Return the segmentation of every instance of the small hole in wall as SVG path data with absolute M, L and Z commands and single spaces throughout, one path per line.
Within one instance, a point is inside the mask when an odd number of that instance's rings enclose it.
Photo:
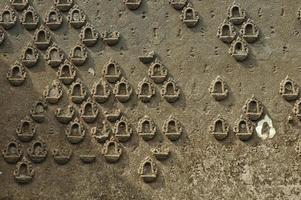
M 274 26 L 270 26 L 271 32 L 271 34 L 274 34 L 275 33 L 275 29 Z
M 145 12 L 143 12 L 142 15 L 142 19 L 145 19 L 146 17 Z

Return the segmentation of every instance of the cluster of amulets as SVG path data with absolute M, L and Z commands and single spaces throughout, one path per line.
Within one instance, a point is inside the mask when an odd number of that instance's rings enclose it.
M 3 158 L 8 163 L 17 165 L 13 174 L 17 183 L 23 184 L 31 182 L 34 176 L 34 169 L 33 164 L 41 163 L 47 159 L 49 148 L 41 136 L 37 136 L 37 125 L 46 121 L 48 107 L 56 104 L 63 98 L 64 87 L 68 87 L 67 95 L 70 100 L 69 104 L 62 108 L 57 108 L 54 114 L 58 122 L 66 125 L 65 132 L 66 140 L 73 145 L 81 143 L 85 137 L 88 125 L 97 121 L 100 112 L 99 105 L 105 103 L 112 95 L 119 103 L 126 103 L 134 93 L 130 83 L 123 77 L 120 65 L 112 59 L 105 64 L 102 71 L 102 78 L 95 82 L 90 92 L 81 79 L 77 77 L 77 68 L 85 64 L 88 58 L 87 48 L 94 46 L 101 36 L 102 41 L 110 47 L 118 44 L 121 34 L 117 31 L 109 31 L 99 34 L 93 25 L 89 23 L 86 14 L 73 0 L 54 0 L 54 6 L 47 11 L 43 23 L 34 7 L 29 4 L 28 0 L 17 1 L 11 0 L 11 5 L 7 5 L 0 13 L 0 23 L 4 29 L 8 31 L 16 25 L 18 16 L 16 11 L 20 11 L 20 22 L 27 31 L 34 31 L 33 41 L 27 44 L 22 51 L 20 58 L 11 65 L 7 73 L 7 79 L 12 86 L 17 87 L 22 86 L 26 79 L 27 75 L 26 71 L 37 65 L 41 61 L 40 57 L 43 52 L 46 63 L 53 68 L 57 68 L 57 79 L 45 88 L 42 97 L 35 101 L 29 114 L 21 120 L 16 129 L 16 137 L 11 138 L 2 152 Z M 121 157 L 125 147 L 121 144 L 130 140 L 133 133 L 132 126 L 119 107 L 117 109 L 103 112 L 104 118 L 99 125 L 90 128 L 89 132 L 96 143 L 104 144 L 101 152 L 107 163 L 116 163 Z M 156 93 L 156 85 L 161 85 L 160 95 L 169 103 L 175 103 L 180 97 L 181 91 L 174 80 L 168 76 L 168 69 L 157 59 L 155 51 L 147 51 L 137 58 L 143 63 L 149 66 L 147 76 L 139 82 L 136 94 L 142 103 L 149 103 Z M 157 160 L 162 161 L 168 158 L 170 154 L 170 149 L 167 145 L 161 144 L 151 150 L 151 156 L 147 156 L 141 163 L 137 171 L 145 183 L 156 180 L 158 173 L 158 166 L 152 156 Z M 55 31 L 63 26 L 63 12 L 67 12 L 68 23 L 75 29 L 80 29 L 79 41 L 70 51 L 68 56 L 54 40 Z M 140 118 L 136 131 L 141 138 L 146 141 L 152 140 L 158 132 L 157 126 L 151 117 L 145 115 Z M 183 125 L 171 114 L 163 123 L 161 132 L 171 141 L 178 140 L 183 132 Z M 51 150 L 53 159 L 59 165 L 67 164 L 74 155 L 71 148 L 59 147 Z M 78 156 L 83 163 L 92 163 L 96 161 L 97 155 L 84 152 Z M 138 9 L 142 1 L 130 1 L 124 0 L 125 5 L 131 10 Z M 192 8 L 188 4 L 185 9 L 183 22 L 189 27 L 191 23 L 187 18 Z M 0 28 L 0 43 L 3 44 L 5 39 L 5 31 Z M 31 143 L 26 151 L 22 143 Z M 174 2 L 170 2 L 175 8 L 179 9 Z
M 101 40 L 106 46 L 113 46 L 119 44 L 121 33 L 115 30 L 108 30 L 100 34 L 92 24 L 83 10 L 72 0 L 54 0 L 54 5 L 48 9 L 43 20 L 28 0 L 10 0 L 10 5 L 6 5 L 0 12 L 0 24 L 3 28 L 0 32 L 0 46 L 5 43 L 6 32 L 16 25 L 18 16 L 23 29 L 34 32 L 32 41 L 25 46 L 19 59 L 10 66 L 7 73 L 7 79 L 12 86 L 22 86 L 26 79 L 28 70 L 37 65 L 42 53 L 48 65 L 56 70 L 57 79 L 53 80 L 51 84 L 46 87 L 41 98 L 34 102 L 29 114 L 21 120 L 16 129 L 16 137 L 12 137 L 2 151 L 3 158 L 8 163 L 17 165 L 13 175 L 17 183 L 24 184 L 32 181 L 34 174 L 33 164 L 41 163 L 46 160 L 49 149 L 46 143 L 37 133 L 37 125 L 44 122 L 48 108 L 57 104 L 64 97 L 64 88 L 68 88 L 67 95 L 70 101 L 66 106 L 56 109 L 54 114 L 57 121 L 65 125 L 65 133 L 66 141 L 73 145 L 82 143 L 88 131 L 95 142 L 102 145 L 101 154 L 108 163 L 115 163 L 119 161 L 124 150 L 122 143 L 129 141 L 133 134 L 133 127 L 122 111 L 118 108 L 103 112 L 104 119 L 98 120 L 100 112 L 99 106 L 104 104 L 112 95 L 117 102 L 124 104 L 131 100 L 134 93 L 142 103 L 150 103 L 156 94 L 156 87 L 160 87 L 160 97 L 170 104 L 176 103 L 180 99 L 182 91 L 175 81 L 169 74 L 167 67 L 159 61 L 155 52 L 150 50 L 145 52 L 137 58 L 148 67 L 147 75 L 138 83 L 137 92 L 134 92 L 132 86 L 124 76 L 120 64 L 111 58 L 102 68 L 102 77 L 95 82 L 90 91 L 78 76 L 78 68 L 84 65 L 89 58 L 87 49 L 96 45 Z M 230 45 L 229 53 L 237 62 L 242 62 L 248 58 L 250 45 L 259 38 L 260 33 L 254 21 L 247 16 L 246 11 L 235 1 L 227 10 L 227 16 L 218 28 L 217 36 L 221 41 Z M 264 115 L 264 106 L 254 95 L 244 103 L 240 117 L 234 124 L 233 131 L 240 140 L 245 141 L 251 138 L 255 130 L 255 124 Z M 138 172 L 144 182 L 152 182 L 157 179 L 159 167 L 156 160 L 161 161 L 166 160 L 171 153 L 168 145 L 161 144 L 151 150 L 151 154 L 146 157 L 139 165 Z M 295 101 L 289 121 L 293 121 L 294 117 L 301 119 L 301 99 L 298 100 L 299 94 L 299 87 L 288 75 L 280 84 L 279 94 L 287 101 Z M 64 51 L 55 41 L 55 31 L 63 27 L 64 12 L 71 28 L 80 30 L 79 40 L 70 50 L 68 57 Z M 181 11 L 180 19 L 189 29 L 197 26 L 200 18 L 199 14 L 188 0 L 169 0 L 170 5 L 175 9 Z M 169 115 L 163 123 L 160 132 L 171 141 L 179 140 L 184 128 L 180 121 L 173 115 Z M 144 141 L 151 141 L 159 131 L 155 122 L 150 116 L 144 115 L 139 119 L 136 131 Z M 221 76 L 217 76 L 209 86 L 209 94 L 217 101 L 224 101 L 229 96 L 229 87 Z M 224 117 L 218 114 L 209 127 L 209 131 L 218 141 L 226 138 L 230 131 L 230 125 Z M 53 159 L 58 165 L 63 165 L 68 163 L 74 155 L 72 148 L 58 147 L 51 150 Z M 83 152 L 78 157 L 84 163 L 91 163 L 96 162 L 97 154 Z M 143 0 L 123 0 L 126 7 L 130 10 L 138 10 Z M 31 143 L 25 152 L 22 143 Z M 100 121 L 99 125 L 90 128 L 89 124 Z M 299 19 L 301 15 L 300 9 L 298 15 Z

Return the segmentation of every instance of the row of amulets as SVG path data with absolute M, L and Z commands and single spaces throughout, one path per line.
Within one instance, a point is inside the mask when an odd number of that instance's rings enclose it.
M 243 108 L 243 115 L 236 121 L 233 129 L 237 136 L 242 140 L 248 140 L 252 136 L 255 126 L 255 124 L 251 121 L 256 121 L 262 117 L 263 111 L 263 105 L 253 96 L 248 100 L 247 100 Z M 297 84 L 290 78 L 287 75 L 284 80 L 281 81 L 280 86 L 279 93 L 284 99 L 288 101 L 292 101 L 296 100 L 299 96 L 299 92 L 300 90 Z M 228 86 L 222 78 L 219 76 L 211 82 L 209 89 L 210 94 L 218 101 L 224 100 L 228 96 L 229 92 Z M 227 137 L 229 130 L 229 126 L 225 119 L 219 115 L 218 115 L 209 128 L 210 133 L 214 135 L 217 139 L 221 140 Z M 295 102 L 292 112 L 298 119 L 301 119 L 301 101 L 300 99 Z M 293 122 L 293 118 L 289 115 L 289 122 Z
M 48 155 L 48 151 L 47 144 L 40 138 L 38 138 L 32 142 L 30 146 L 27 150 L 27 158 L 21 145 L 15 138 L 11 138 L 8 142 L 7 146 L 2 150 L 2 154 L 5 161 L 10 164 L 16 164 L 16 168 L 13 174 L 16 182 L 20 184 L 26 184 L 32 181 L 34 175 L 34 171 L 32 163 L 41 163 L 46 160 Z M 122 154 L 122 145 L 112 137 L 108 140 L 107 140 L 102 149 L 102 153 L 104 157 L 107 162 L 112 163 L 117 162 L 120 158 Z M 157 169 L 154 161 L 148 155 L 147 160 L 143 160 L 138 170 L 138 172 L 142 179 L 146 182 L 150 182 L 155 180 L 157 176 Z M 52 155 L 55 162 L 60 165 L 64 165 L 68 163 L 73 155 L 73 150 L 63 147 L 61 148 L 56 148 L 52 150 Z M 162 146 L 155 147 L 151 150 L 153 154 L 157 160 L 162 160 L 166 159 L 169 155 L 169 149 Z M 86 164 L 95 162 L 96 158 L 96 154 L 86 153 L 80 153 L 79 158 L 82 162 Z M 149 171 L 144 169 L 147 164 L 150 164 L 152 170 Z
M 22 184 L 28 184 L 33 180 L 35 172 L 31 161 L 25 156 L 19 156 L 23 159 L 17 163 L 16 168 L 13 173 L 14 178 L 17 183 Z M 140 164 L 138 169 L 138 173 L 141 178 L 144 182 L 152 182 L 156 180 L 158 173 L 158 169 L 156 164 L 150 156 L 148 156 Z M 122 152 L 121 146 L 114 143 L 115 141 L 112 140 L 105 145 L 102 152 L 107 162 L 117 162 L 121 156 Z M 69 161 L 73 155 L 72 151 L 63 149 L 62 150 L 54 149 L 52 153 L 54 161 L 60 165 L 63 165 L 69 162 Z M 81 161 L 85 164 L 95 162 L 96 158 L 95 154 L 80 154 L 79 157 Z M 17 156 L 23 152 L 18 152 Z M 40 157 L 39 155 L 36 157 Z M 11 159 L 11 157 L 8 158 Z
M 110 122 L 113 123 L 117 121 L 114 131 L 115 135 L 120 141 L 125 141 L 118 135 L 128 135 L 127 140 L 131 135 L 132 130 L 127 120 L 124 116 L 121 116 L 121 109 L 116 109 L 111 112 L 107 111 L 104 112 L 105 120 L 101 127 L 96 127 L 91 130 L 92 135 L 96 135 L 96 140 L 100 142 L 105 140 L 109 137 L 110 129 L 106 122 Z M 57 108 L 55 112 L 56 119 L 60 122 L 64 124 L 69 124 L 71 123 L 69 131 L 82 127 L 79 119 L 74 119 L 76 111 L 76 107 L 70 104 L 70 105 L 63 107 L 65 108 Z M 89 97 L 87 100 L 82 103 L 78 112 L 80 116 L 80 119 L 87 123 L 92 123 L 96 120 L 99 113 L 99 109 L 96 103 Z M 152 119 L 148 116 L 144 116 L 139 120 L 138 125 L 137 131 L 142 138 L 146 141 L 152 139 L 155 135 L 157 131 L 157 127 Z M 46 95 L 46 100 L 42 99 L 35 101 L 30 111 L 30 115 L 33 120 L 38 123 L 42 123 L 46 117 L 45 115 L 48 107 L 46 101 L 53 103 L 58 100 L 56 98 L 50 99 Z M 165 122 L 163 126 L 163 133 L 171 140 L 177 140 L 180 136 L 182 132 L 182 127 L 180 123 L 176 118 L 171 115 Z M 23 133 L 24 127 L 34 127 L 33 122 L 27 116 L 26 119 L 22 120 L 18 130 L 19 135 L 18 136 L 21 141 L 23 141 Z M 33 139 L 35 132 L 35 128 L 30 128 L 30 134 L 26 133 L 27 139 Z M 125 128 L 127 134 L 119 134 L 121 127 Z M 51 91 L 51 93 L 57 94 L 58 91 Z M 44 91 L 44 95 L 48 94 L 48 90 Z M 82 132 L 79 129 L 78 132 Z
M 51 7 L 46 13 L 45 17 L 44 22 L 46 26 L 53 31 L 59 29 L 62 25 L 63 21 L 63 17 L 60 11 L 64 12 L 69 10 L 67 18 L 72 27 L 77 29 L 82 28 L 80 36 L 83 43 L 87 46 L 93 46 L 97 41 L 99 36 L 97 32 L 94 27 L 90 24 L 86 22 L 87 18 L 84 12 L 80 9 L 78 5 L 74 5 L 73 0 L 68 0 L 64 1 L 58 0 L 54 0 L 55 7 Z M 12 8 L 12 7 L 19 11 L 22 11 L 22 13 L 20 21 L 24 28 L 28 30 L 34 30 L 38 27 L 41 20 L 37 12 L 33 7 L 29 5 L 28 0 L 20 0 L 22 1 L 11 0 L 11 6 L 6 5 L 4 9 L 0 11 L 0 25 L 6 29 L 10 29 L 15 26 L 17 20 L 17 16 L 16 12 Z M 188 8 L 183 9 L 182 20 L 188 27 L 192 27 L 196 25 L 199 19 L 196 13 L 189 3 Z M 120 37 L 120 33 L 116 31 L 106 31 L 101 36 L 105 43 L 111 46 L 117 44 Z M 127 5 L 129 9 L 137 9 L 141 2 L 141 0 L 133 1 L 124 0 L 125 4 Z M 186 5 L 187 1 L 177 3 L 173 0 L 170 3 L 177 9 L 182 9 Z M 0 45 L 4 42 L 5 36 L 4 30 L 0 29 Z
M 72 6 L 74 2 L 72 1 L 74 0 L 54 0 L 55 6 L 60 10 L 64 12 L 64 11 L 68 11 Z M 142 2 L 142 0 L 123 0 L 124 4 L 129 8 L 127 9 L 134 10 L 138 9 Z
M 103 103 L 109 98 L 112 92 L 118 100 L 121 102 L 125 102 L 129 100 L 133 92 L 133 90 L 128 81 L 123 77 L 119 64 L 111 59 L 109 62 L 104 65 L 102 72 L 103 77 L 97 82 L 94 85 L 91 93 L 94 100 L 99 103 Z M 163 83 L 161 91 L 161 95 L 167 102 L 171 103 L 176 101 L 180 96 L 180 90 L 177 86 L 174 80 L 170 78 L 167 79 L 167 72 L 160 63 L 155 63 L 150 66 L 149 73 L 149 77 L 156 83 Z M 79 79 L 75 80 L 76 74 L 75 68 L 69 60 L 64 60 L 66 61 L 59 66 L 57 73 L 58 79 L 63 83 L 67 85 L 71 84 L 70 88 L 69 93 L 71 97 L 75 94 L 77 89 L 80 89 L 80 98 L 75 99 L 71 98 L 74 103 L 81 103 L 85 98 L 86 100 L 87 90 Z M 138 85 L 137 94 L 139 99 L 144 103 L 149 102 L 156 92 L 155 87 L 151 80 L 145 77 Z M 49 85 L 47 94 L 55 94 L 50 92 L 50 90 L 57 90 L 56 94 L 61 94 L 62 88 L 57 82 L 54 82 L 50 87 Z M 62 97 L 57 95 L 56 97 L 52 96 L 46 96 L 46 98 L 52 99 L 56 99 L 58 100 L 53 102 L 55 103 Z M 111 93 L 111 91 L 109 83 L 115 83 L 114 87 Z
M 279 93 L 285 100 L 290 101 L 296 100 L 299 96 L 299 94 L 300 90 L 299 87 L 294 80 L 293 80 L 288 76 L 286 76 L 280 83 Z M 227 84 L 223 79 L 221 76 L 217 76 L 211 83 L 209 88 L 209 92 L 211 96 L 212 96 L 218 101 L 224 100 L 228 96 L 229 92 L 229 88 Z
M 97 142 L 102 143 L 106 141 L 110 136 L 112 132 L 118 140 L 122 142 L 127 140 L 129 138 L 123 138 L 122 135 L 126 135 L 130 136 L 129 132 L 132 132 L 131 128 L 127 121 L 125 117 L 116 116 L 112 116 L 111 113 L 105 112 L 106 119 L 101 124 L 91 129 L 91 133 L 94 138 Z M 153 120 L 149 116 L 145 115 L 139 119 L 137 129 L 137 133 L 146 141 L 152 140 L 156 135 L 158 131 L 157 126 Z M 169 140 L 174 141 L 179 139 L 183 131 L 183 128 L 181 124 L 174 116 L 170 115 L 164 123 L 162 127 L 162 132 Z M 112 131 L 108 122 L 116 122 L 115 127 Z M 126 134 L 121 134 L 122 130 L 128 132 Z
M 26 184 L 31 182 L 34 176 L 35 172 L 32 163 L 41 163 L 46 159 L 48 155 L 48 151 L 46 143 L 40 138 L 34 140 L 30 146 L 27 150 L 27 158 L 21 145 L 15 138 L 11 138 L 8 142 L 7 146 L 2 151 L 3 159 L 8 163 L 12 164 L 16 164 L 16 168 L 13 173 L 14 178 L 17 183 L 22 184 Z M 123 149 L 121 144 L 116 141 L 112 136 L 104 145 L 101 151 L 106 161 L 110 163 L 114 163 L 118 161 L 122 155 Z M 157 167 L 154 161 L 153 161 L 150 156 L 143 160 L 138 169 L 138 172 L 141 178 L 146 182 L 151 182 L 155 180 L 157 176 Z M 73 151 L 65 147 L 60 147 L 52 150 L 52 155 L 55 162 L 60 165 L 64 165 L 68 163 L 73 155 Z M 169 149 L 162 146 L 155 147 L 151 150 L 153 154 L 157 160 L 163 160 L 167 158 L 169 154 Z M 87 164 L 95 162 L 96 158 L 96 154 L 86 153 L 80 153 L 79 158 L 83 163 Z
M 100 126 L 94 127 L 91 130 L 91 134 L 96 141 L 100 143 L 104 143 L 112 136 L 120 142 L 127 142 L 131 137 L 133 133 L 133 129 L 126 117 L 123 116 L 113 122 L 113 129 L 107 120 L 104 120 Z M 86 133 L 84 124 L 82 120 L 87 121 L 86 119 L 90 117 L 94 117 L 94 114 L 86 113 L 81 114 L 81 119 L 77 118 L 69 122 L 67 127 L 65 131 L 66 135 L 67 141 L 72 144 L 77 144 L 83 141 Z M 147 116 L 145 116 L 139 120 L 137 130 L 138 134 L 146 141 L 153 139 L 157 133 L 157 127 L 152 119 Z M 182 133 L 182 126 L 178 120 L 174 116 L 170 116 L 164 123 L 162 129 L 163 134 L 170 140 L 174 141 L 179 139 Z M 63 115 L 61 113 L 59 121 L 61 121 Z M 68 120 L 74 116 L 70 116 L 64 115 L 69 118 Z M 63 122 L 66 123 L 66 117 Z
M 97 32 L 94 27 L 90 24 L 85 21 L 87 21 L 85 13 L 80 9 L 78 5 L 74 5 L 73 0 L 62 1 L 58 0 L 54 0 L 55 7 L 51 7 L 46 13 L 44 21 L 45 25 L 51 30 L 55 30 L 59 29 L 62 25 L 63 21 L 63 17 L 60 11 L 64 12 L 69 10 L 67 18 L 72 27 L 77 29 L 82 28 L 80 36 L 83 43 L 87 46 L 93 46 L 97 41 L 99 36 Z M 0 24 L 6 29 L 10 29 L 15 26 L 17 20 L 17 16 L 15 12 L 12 8 L 13 7 L 17 10 L 22 12 L 20 21 L 24 28 L 28 30 L 34 30 L 38 27 L 40 22 L 40 18 L 38 14 L 34 8 L 28 4 L 28 0 L 23 0 L 19 1 L 11 0 L 11 6 L 6 5 L 4 9 L 0 11 Z M 188 8 L 183 9 L 182 20 L 188 27 L 192 27 L 196 25 L 199 19 L 196 13 L 189 3 Z M 108 31 L 101 34 L 102 38 L 105 43 L 111 46 L 117 44 L 120 37 L 120 33 L 116 31 Z M 129 9 L 137 9 L 142 1 L 140 0 L 136 1 L 132 1 L 124 0 L 125 4 L 127 5 Z M 177 9 L 182 9 L 187 2 L 178 4 L 172 1 L 171 4 Z M 5 32 L 0 28 L 0 44 L 2 44 L 5 38 Z M 183 6 L 177 6 L 183 4 Z
M 86 16 L 82 10 L 75 4 L 70 10 L 67 18 L 69 23 L 73 27 L 77 29 L 82 27 L 80 35 L 81 42 L 87 46 L 91 46 L 95 45 L 99 37 L 99 35 L 95 28 L 89 23 L 85 22 L 87 21 Z M 28 9 L 23 10 L 22 15 L 20 21 L 24 28 L 28 30 L 35 30 L 39 25 L 40 19 L 38 14 L 32 6 L 28 6 Z M 52 7 L 46 14 L 44 23 L 48 28 L 52 30 L 56 30 L 61 27 L 63 21 L 63 17 L 58 9 Z M 16 24 L 17 16 L 14 10 L 11 7 L 7 6 L 0 13 L 0 24 L 6 29 L 10 29 Z M 110 46 L 112 46 L 118 43 L 121 34 L 117 31 L 106 31 L 100 35 L 103 41 L 103 42 Z M 36 40 L 42 41 L 39 36 L 43 37 L 47 35 L 46 44 L 42 45 L 39 49 L 44 49 L 48 47 L 50 43 L 50 33 L 46 33 L 46 28 L 42 26 L 41 30 L 36 33 Z M 0 44 L 4 41 L 5 33 L 0 29 Z
M 297 100 L 298 99 L 300 91 L 299 87 L 294 80 L 293 80 L 288 76 L 286 76 L 280 83 L 279 93 L 284 99 L 288 101 L 292 101 L 296 100 L 295 104 L 292 110 L 292 112 L 297 118 L 301 119 L 301 99 Z M 229 88 L 227 84 L 222 78 L 221 76 L 217 76 L 211 83 L 209 88 L 209 92 L 211 96 L 215 98 L 215 100 L 219 101 L 223 100 L 228 97 L 229 92 Z
M 71 9 L 74 4 L 74 1 L 72 0 L 54 0 L 54 4 L 56 8 L 63 12 L 65 12 Z M 10 0 L 11 4 L 16 10 L 21 11 L 25 9 L 29 6 L 29 1 L 27 0 Z M 131 10 L 133 10 L 138 9 L 141 4 L 142 1 L 140 0 L 123 0 L 124 4 Z
M 37 31 L 34 36 L 34 40 L 33 44 L 28 44 L 23 50 L 20 58 L 23 65 L 28 68 L 32 67 L 37 64 L 39 60 L 40 54 L 38 50 L 43 50 L 47 49 L 45 57 L 46 62 L 52 67 L 58 67 L 64 60 L 66 56 L 62 49 L 55 43 L 50 44 L 52 42 L 50 33 L 42 25 Z M 83 44 L 86 44 L 93 41 L 84 39 L 81 42 L 76 44 L 70 51 L 69 55 L 69 59 L 74 65 L 79 66 L 83 65 L 88 59 L 88 54 L 87 50 Z
M 82 122 L 91 123 L 95 121 L 99 113 L 98 107 L 90 101 L 86 101 L 79 110 L 80 118 L 75 117 L 75 106 L 70 105 L 65 108 L 56 108 L 55 115 L 58 121 L 64 124 L 68 124 L 65 132 L 68 140 L 71 144 L 75 144 L 79 143 L 84 139 L 85 133 L 85 124 Z M 117 110 L 112 112 L 105 111 L 105 119 L 102 124 L 91 129 L 91 133 L 97 142 L 101 143 L 105 142 L 111 135 L 112 132 L 115 138 L 122 142 L 128 141 L 132 135 L 133 131 L 132 127 L 125 116 L 121 116 L 121 112 Z M 28 116 L 22 119 L 16 130 L 16 133 L 19 140 L 23 142 L 29 142 L 36 136 L 36 126 L 34 122 L 42 123 L 46 117 L 46 112 L 47 106 L 40 100 L 34 104 L 30 114 L 31 118 Z M 144 116 L 138 121 L 137 132 L 146 142 L 154 138 L 157 132 L 157 127 L 152 119 L 148 116 Z M 182 133 L 182 125 L 172 114 L 164 123 L 162 127 L 162 131 L 166 137 L 172 141 L 178 140 Z M 111 129 L 109 122 L 114 124 L 114 128 Z

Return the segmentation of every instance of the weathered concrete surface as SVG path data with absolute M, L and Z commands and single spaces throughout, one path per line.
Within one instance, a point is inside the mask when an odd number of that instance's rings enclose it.
M 66 166 L 58 166 L 53 160 L 50 151 L 46 161 L 41 164 L 34 164 L 35 175 L 31 184 L 20 185 L 15 182 L 13 176 L 14 166 L 0 160 L 0 199 L 191 199 L 300 199 L 301 194 L 300 159 L 301 151 L 300 122 L 290 125 L 286 121 L 294 105 L 285 101 L 278 93 L 280 82 L 287 74 L 300 85 L 300 40 L 301 23 L 296 17 L 300 1 L 294 0 L 261 1 L 257 0 L 239 2 L 260 29 L 260 39 L 250 46 L 251 54 L 249 59 L 241 63 L 236 62 L 228 53 L 228 46 L 220 41 L 216 36 L 217 28 L 226 16 L 226 9 L 233 1 L 190 0 L 202 19 L 195 28 L 189 29 L 180 20 L 180 13 L 172 8 L 166 0 L 143 1 L 141 7 L 135 11 L 129 11 L 121 1 L 101 0 L 87 0 L 76 2 L 86 13 L 90 22 L 101 32 L 108 30 L 117 30 L 123 35 L 118 45 L 110 48 L 99 41 L 95 47 L 88 48 L 89 54 L 88 62 L 77 68 L 80 76 L 89 89 L 100 78 L 103 65 L 112 57 L 118 62 L 132 87 L 136 89 L 138 84 L 147 74 L 148 67 L 141 63 L 137 57 L 142 54 L 143 48 L 154 50 L 182 90 L 182 97 L 172 105 L 159 96 L 160 85 L 156 85 L 157 93 L 149 104 L 140 103 L 135 94 L 126 104 L 118 104 L 136 129 L 139 118 L 146 114 L 153 118 L 160 130 L 164 121 L 171 114 L 175 115 L 185 127 L 184 133 L 178 141 L 171 142 L 159 132 L 153 141 L 145 142 L 135 132 L 129 142 L 124 143 L 124 154 L 117 164 L 107 164 L 101 154 L 102 145 L 96 144 L 88 134 L 80 145 L 71 145 L 66 141 L 64 131 L 65 126 L 57 122 L 54 116 L 54 111 L 57 107 L 64 106 L 68 100 L 65 86 L 63 100 L 57 105 L 49 105 L 46 122 L 38 125 L 37 135 L 46 140 L 49 151 L 58 146 L 67 146 L 73 149 L 75 155 Z M 19 122 L 28 114 L 33 102 L 40 97 L 45 87 L 56 78 L 56 70 L 48 66 L 42 58 L 36 66 L 27 70 L 28 75 L 24 85 L 13 88 L 6 79 L 6 73 L 9 67 L 20 56 L 21 50 L 27 42 L 32 41 L 33 33 L 25 30 L 18 20 L 17 25 L 6 32 L 7 38 L 0 48 L 0 69 L 1 121 L 0 148 L 3 149 L 11 136 L 15 136 L 15 130 Z M 249 142 L 241 142 L 233 133 L 220 143 L 208 133 L 208 127 L 214 117 L 221 113 L 232 126 L 241 113 L 241 109 L 244 103 L 253 93 L 261 101 L 272 120 L 277 132 L 273 139 L 261 140 L 255 136 Z M 161 142 L 169 146 L 171 150 L 171 156 L 164 162 L 156 161 L 159 169 L 158 179 L 154 183 L 146 184 L 140 178 L 137 172 L 140 162 L 147 156 L 151 155 L 150 148 Z M 79 39 L 79 31 L 74 29 L 68 24 L 64 12 L 64 24 L 59 30 L 51 32 L 54 39 L 67 54 Z M 230 96 L 222 102 L 216 102 L 208 93 L 209 84 L 217 75 L 221 75 L 228 84 L 231 91 Z M 38 0 L 30 2 L 42 17 L 53 2 L 46 0 Z M 81 152 L 92 151 L 98 156 L 94 164 L 82 164 L 78 157 Z M 100 107 L 104 110 L 112 107 L 113 98 Z M 92 67 L 97 74 L 93 77 L 87 70 Z M 0 7 L 9 4 L 8 0 L 1 0 Z M 25 153 L 29 144 L 22 144 Z M 54 134 L 49 134 L 49 129 L 54 129 Z M 103 114 L 97 120 L 103 119 Z

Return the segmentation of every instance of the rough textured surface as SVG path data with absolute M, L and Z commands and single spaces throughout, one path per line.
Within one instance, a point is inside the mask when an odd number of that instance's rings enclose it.
M 94 47 L 88 48 L 88 61 L 82 66 L 77 68 L 78 73 L 86 86 L 91 89 L 94 82 L 100 78 L 103 65 L 112 57 L 121 65 L 123 75 L 128 79 L 132 87 L 136 90 L 138 84 L 147 74 L 148 67 L 138 60 L 144 49 L 156 51 L 160 60 L 168 69 L 169 75 L 173 77 L 182 90 L 181 98 L 172 105 L 159 96 L 161 85 L 156 85 L 156 96 L 147 104 L 140 102 L 134 94 L 127 103 L 112 104 L 113 98 L 98 107 L 103 110 L 119 106 L 130 121 L 134 130 L 132 138 L 123 144 L 124 152 L 120 161 L 114 164 L 107 164 L 101 153 L 102 145 L 95 142 L 88 133 L 82 143 L 77 145 L 70 145 L 65 138 L 65 125 L 60 124 L 54 117 L 55 109 L 66 105 L 69 100 L 65 85 L 63 100 L 56 105 L 49 105 L 45 122 L 37 125 L 37 134 L 47 142 L 49 152 L 46 161 L 40 164 L 33 164 L 35 174 L 32 183 L 25 185 L 19 185 L 14 181 L 13 172 L 16 166 L 0 160 L 0 199 L 184 199 L 301 199 L 301 175 L 300 158 L 301 152 L 300 123 L 296 121 L 292 126 L 286 122 L 294 104 L 286 101 L 278 94 L 279 84 L 287 74 L 298 83 L 301 83 L 300 72 L 300 38 L 301 24 L 297 17 L 299 0 L 275 1 L 240 1 L 241 5 L 260 30 L 260 39 L 253 44 L 249 45 L 251 53 L 248 59 L 243 62 L 236 62 L 228 53 L 229 45 L 223 43 L 216 36 L 218 26 L 226 16 L 226 9 L 233 1 L 190 0 L 200 16 L 200 21 L 195 28 L 187 28 L 180 20 L 180 12 L 172 8 L 166 0 L 143 1 L 139 9 L 132 11 L 128 10 L 121 0 L 85 0 L 75 2 L 83 9 L 91 23 L 100 32 L 108 30 L 118 30 L 121 34 L 121 40 L 116 46 L 110 47 L 99 41 Z M 25 30 L 18 20 L 16 26 L 6 32 L 6 40 L 0 47 L 0 73 L 1 121 L 0 148 L 4 149 L 9 138 L 16 135 L 15 130 L 21 119 L 28 115 L 34 101 L 42 95 L 44 88 L 56 78 L 56 69 L 49 67 L 42 58 L 36 66 L 26 70 L 29 76 L 21 87 L 12 87 L 6 79 L 7 70 L 19 57 L 24 46 L 32 40 L 34 32 Z M 275 126 L 276 134 L 272 139 L 262 140 L 255 136 L 247 142 L 240 141 L 233 132 L 223 141 L 218 141 L 208 133 L 208 127 L 217 115 L 221 114 L 231 126 L 241 114 L 241 109 L 245 102 L 253 93 L 264 105 Z M 144 158 L 152 155 L 150 149 L 159 143 L 164 143 L 170 147 L 171 155 L 166 161 L 156 161 L 159 171 L 158 178 L 155 182 L 148 184 L 143 182 L 136 171 Z M 52 33 L 53 38 L 66 53 L 79 41 L 79 31 L 71 27 L 66 20 L 66 12 L 64 16 L 63 26 Z M 160 129 L 153 140 L 146 142 L 136 134 L 137 121 L 145 114 L 149 115 Z M 162 123 L 172 114 L 184 125 L 184 133 L 178 141 L 172 143 L 161 132 Z M 217 103 L 208 92 L 209 84 L 217 75 L 221 75 L 230 87 L 230 96 L 223 101 Z M 50 150 L 59 146 L 71 147 L 74 153 L 70 163 L 62 166 L 57 165 L 53 160 Z M 29 1 L 44 20 L 45 11 L 54 3 L 47 0 Z M 96 163 L 84 164 L 79 160 L 79 154 L 91 151 L 97 155 Z M 8 0 L 1 0 L 0 9 L 9 4 Z M 21 143 L 25 153 L 30 143 Z M 95 77 L 89 72 L 89 67 L 95 70 Z M 95 124 L 103 119 L 102 112 Z M 88 124 L 87 130 L 94 125 Z M 40 55 L 46 54 L 41 50 Z

